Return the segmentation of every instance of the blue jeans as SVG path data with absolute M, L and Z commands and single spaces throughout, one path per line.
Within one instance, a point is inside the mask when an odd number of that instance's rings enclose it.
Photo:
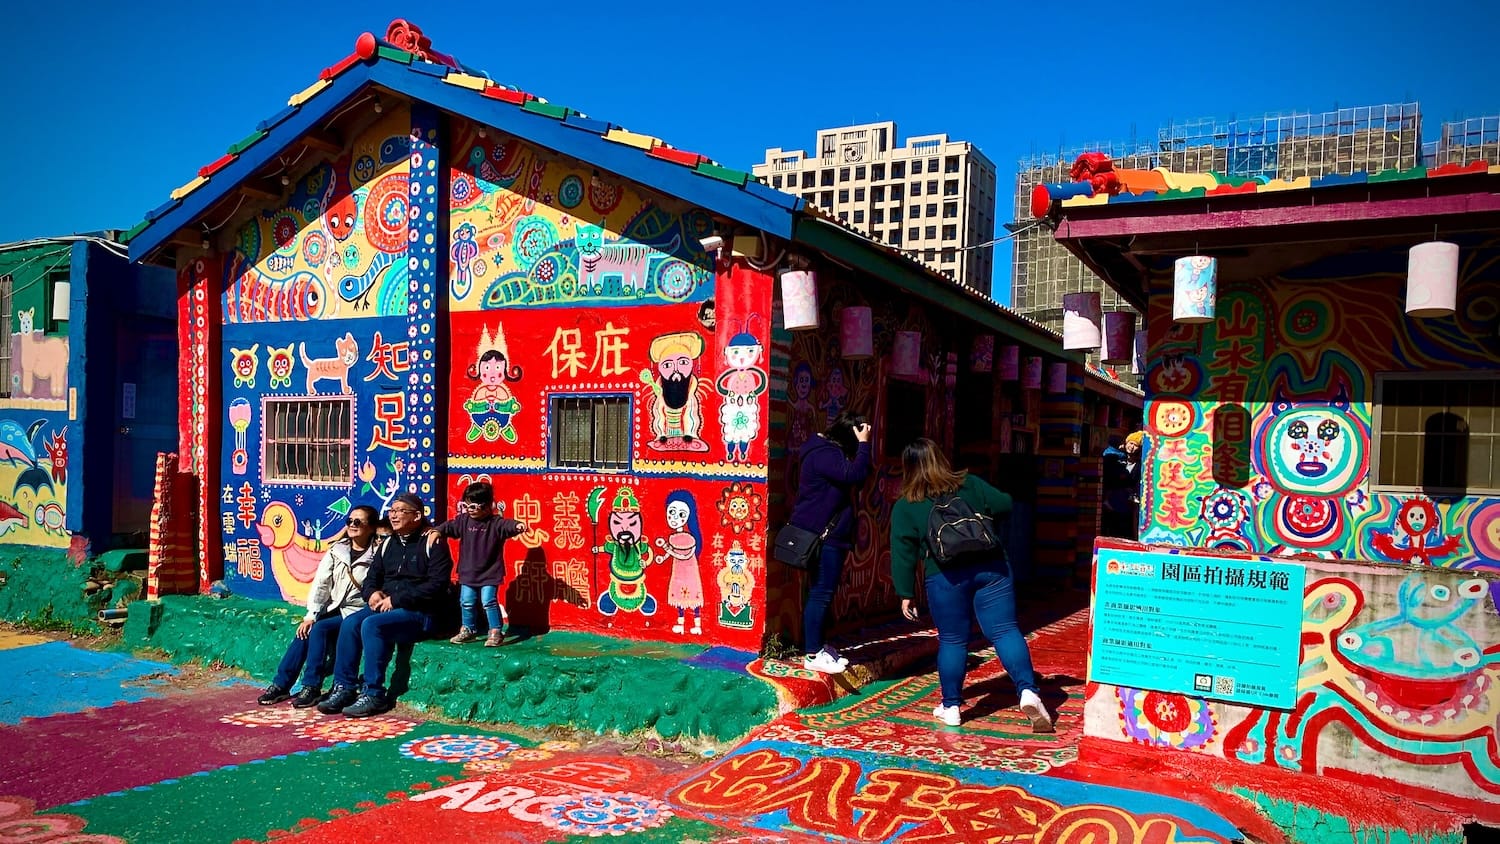
M 377 613 L 366 607 L 345 619 L 339 629 L 335 666 L 335 683 L 339 686 L 358 687 L 361 657 L 364 665 L 364 692 L 381 696 L 385 690 L 385 675 L 397 644 L 418 642 L 431 628 L 431 619 L 427 614 L 399 608 Z
M 462 626 L 474 631 L 478 631 L 478 609 L 482 602 L 489 630 L 501 630 L 502 626 L 498 600 L 498 587 L 494 585 L 474 586 L 460 585 L 460 603 L 462 615 Z
M 994 646 L 1002 665 L 1020 692 L 1028 690 L 1039 693 L 1028 647 L 1016 621 L 1015 597 L 1008 563 L 1002 559 L 948 570 L 925 578 L 927 600 L 938 631 L 937 665 L 944 706 L 958 706 L 962 700 L 962 689 L 966 671 L 967 647 L 974 620 L 978 620 L 982 632 Z
M 314 623 L 306 639 L 294 637 L 288 645 L 272 684 L 281 689 L 289 691 L 300 670 L 302 687 L 320 688 L 325 675 L 324 664 L 336 641 L 343 618 L 337 611 L 320 616 Z
M 809 570 L 811 582 L 804 609 L 803 629 L 805 642 L 805 654 L 817 654 L 823 647 L 828 610 L 841 578 L 843 566 L 849 549 L 824 544 L 814 564 Z

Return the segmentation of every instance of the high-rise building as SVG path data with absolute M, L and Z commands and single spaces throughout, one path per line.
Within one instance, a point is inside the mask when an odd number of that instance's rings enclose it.
M 997 194 L 994 164 L 971 143 L 950 140 L 946 134 L 915 136 L 898 145 L 896 123 L 890 121 L 818 130 L 814 156 L 802 150 L 767 149 L 765 161 L 753 167 L 753 174 L 779 190 L 798 196 L 856 228 L 927 263 L 965 285 L 988 295 L 991 291 L 994 249 L 986 244 L 994 239 Z
M 1477 157 L 1500 154 L 1499 127 L 1494 119 L 1445 124 L 1442 141 L 1423 147 L 1420 112 L 1416 103 L 1401 103 L 1324 112 L 1284 114 L 1224 122 L 1208 120 L 1172 124 L 1159 130 L 1155 144 L 1109 143 L 1088 145 L 1072 152 L 1037 156 L 1021 160 L 1015 188 L 1015 218 L 1019 223 L 1013 255 L 1011 308 L 1058 331 L 1062 325 L 1062 295 L 1072 292 L 1102 290 L 1105 310 L 1129 309 L 1117 295 L 1054 239 L 1052 232 L 1044 226 L 1029 226 L 1031 190 L 1038 184 L 1072 181 L 1068 170 L 1080 152 L 1100 152 L 1110 155 L 1117 169 L 1164 169 L 1186 173 L 1216 172 L 1234 178 L 1296 178 L 1411 168 L 1421 163 L 1467 163 Z

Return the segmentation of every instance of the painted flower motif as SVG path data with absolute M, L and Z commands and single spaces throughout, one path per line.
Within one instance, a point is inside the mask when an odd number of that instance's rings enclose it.
M 361 466 L 359 472 L 359 479 L 367 484 L 372 483 L 376 476 L 376 468 L 371 460 L 367 459 Z
M 221 717 L 219 722 L 248 728 L 265 727 L 282 727 L 304 723 L 318 717 L 316 711 L 287 708 L 273 707 L 230 714 Z
M 535 761 L 549 759 L 554 755 L 552 751 L 539 748 L 522 748 L 511 752 L 510 757 L 517 761 Z
M 1187 728 L 1191 722 L 1187 700 L 1182 695 L 1148 692 L 1142 702 L 1142 709 L 1146 717 L 1157 729 L 1170 732 L 1179 732 Z
M 886 723 L 875 721 L 871 721 L 860 724 L 855 727 L 856 731 L 865 736 L 892 736 L 895 732 L 893 727 Z
M 825 734 L 821 730 L 807 729 L 802 729 L 791 733 L 786 740 L 796 743 L 805 744 L 821 744 L 824 739 Z
M 507 758 L 489 759 L 470 761 L 464 764 L 464 774 L 484 774 L 505 772 L 511 768 L 513 764 L 512 760 Z
M 902 742 L 893 740 L 879 739 L 866 743 L 863 748 L 866 752 L 889 754 L 899 754 L 907 748 Z
M 732 531 L 736 535 L 743 533 L 754 533 L 764 518 L 764 497 L 748 482 L 736 482 L 725 488 L 716 506 L 721 518 L 721 526 Z
M 986 752 L 988 748 L 985 742 L 978 739 L 965 737 L 963 738 L 956 738 L 950 741 L 949 745 L 953 750 L 958 751 L 972 753 L 981 753 Z
M 863 746 L 863 741 L 858 736 L 847 734 L 831 734 L 826 736 L 823 742 L 823 746 L 836 749 L 854 749 Z
M 935 746 L 915 746 L 909 748 L 906 753 L 910 758 L 927 761 L 940 761 L 948 755 L 947 752 Z
M 309 723 L 296 730 L 294 734 L 299 737 L 334 742 L 357 742 L 383 740 L 403 735 L 415 728 L 416 723 L 402 719 L 377 717 L 368 719 L 321 720 Z
M 941 740 L 939 736 L 935 733 L 922 730 L 915 730 L 903 736 L 908 743 L 915 745 L 924 745 L 935 746 L 939 744 Z
M 1181 695 L 1119 687 L 1115 691 L 1120 704 L 1120 715 L 1125 734 L 1133 741 L 1150 746 L 1192 750 L 1203 749 L 1215 736 L 1217 731 L 1212 707 L 1202 700 Z

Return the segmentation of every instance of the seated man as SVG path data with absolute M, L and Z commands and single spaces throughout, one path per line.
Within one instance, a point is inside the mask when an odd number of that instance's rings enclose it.
M 413 643 L 427 636 L 441 601 L 449 599 L 453 563 L 448 544 L 428 529 L 422 500 L 416 494 L 404 493 L 397 497 L 389 510 L 391 535 L 380 543 L 361 591 L 369 607 L 346 618 L 340 628 L 336 654 L 334 689 L 318 709 L 327 715 L 341 712 L 348 717 L 365 717 L 388 711 L 393 705 L 385 693 L 385 675 L 397 644 Z M 364 662 L 364 692 L 358 692 L 360 657 Z

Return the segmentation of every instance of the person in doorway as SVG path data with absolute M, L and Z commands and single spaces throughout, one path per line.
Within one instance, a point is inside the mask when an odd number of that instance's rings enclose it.
M 961 723 L 962 688 L 966 672 L 968 640 L 976 619 L 1020 694 L 1020 708 L 1029 717 L 1034 732 L 1053 732 L 1052 720 L 1041 699 L 1029 650 L 1018 625 L 1012 576 L 1002 543 L 996 541 L 994 549 L 960 557 L 940 567 L 931 551 L 928 534 L 934 503 L 957 496 L 976 514 L 998 523 L 1010 513 L 1013 499 L 976 476 L 954 470 L 932 439 L 919 438 L 904 449 L 902 456 L 902 490 L 890 517 L 892 581 L 905 619 L 916 621 L 915 588 L 919 569 L 923 577 L 927 601 L 937 627 L 939 644 L 937 662 L 942 699 L 933 712 L 935 718 L 952 727 Z
M 1117 435 L 1111 435 L 1108 446 L 1101 455 L 1102 467 L 1101 485 L 1103 494 L 1100 526 L 1102 535 L 1110 537 L 1133 539 L 1131 511 L 1131 481 L 1127 455 L 1123 448 L 1123 440 Z
M 272 705 L 290 699 L 295 708 L 308 708 L 321 702 L 326 659 L 333 653 L 342 620 L 367 607 L 360 590 L 373 557 L 378 510 L 366 504 L 353 507 L 347 518 L 344 538 L 332 544 L 319 564 L 310 587 L 307 613 L 299 624 L 271 684 L 258 699 L 259 705 Z M 300 671 L 301 689 L 293 696 L 290 691 Z
M 494 491 L 490 482 L 469 483 L 463 494 L 463 511 L 437 527 L 436 532 L 445 539 L 459 539 L 458 575 L 460 586 L 461 628 L 449 641 L 460 645 L 478 639 L 479 609 L 482 603 L 487 622 L 486 647 L 500 647 L 504 633 L 503 608 L 499 602 L 499 589 L 505 578 L 504 544 L 506 540 L 524 533 L 528 526 L 518 521 L 501 517 L 495 513 Z
M 855 517 L 851 493 L 865 483 L 872 470 L 871 427 L 865 416 L 849 411 L 840 411 L 826 431 L 808 439 L 799 452 L 799 481 L 796 500 L 789 515 L 789 524 L 823 536 L 821 548 L 808 570 L 810 585 L 805 604 L 803 621 L 805 666 L 822 673 L 837 674 L 845 670 L 849 662 L 824 641 L 828 610 L 840 581 L 845 561 L 851 549 L 855 532 Z
M 379 544 L 361 592 L 368 606 L 345 619 L 340 627 L 336 654 L 334 690 L 317 708 L 325 714 L 342 713 L 349 717 L 365 717 L 388 711 L 392 705 L 385 692 L 385 675 L 397 645 L 417 642 L 431 631 L 440 602 L 448 598 L 453 562 L 447 543 L 428 527 L 423 500 L 413 493 L 398 494 L 388 512 L 393 534 Z M 358 686 L 361 659 L 364 667 L 362 692 Z

